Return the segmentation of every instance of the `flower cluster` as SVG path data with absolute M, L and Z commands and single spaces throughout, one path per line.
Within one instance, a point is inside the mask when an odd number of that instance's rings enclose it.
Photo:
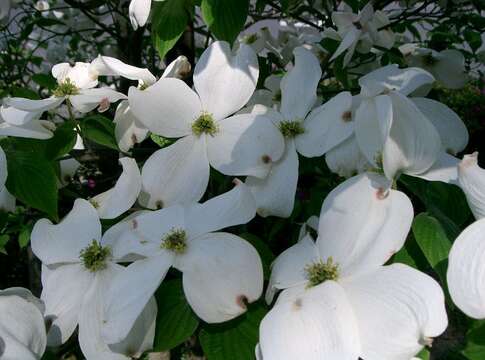
M 269 310 L 259 325 L 259 340 L 254 353 L 258 360 L 330 359 L 410 360 L 446 330 L 448 323 L 443 285 L 424 272 L 391 258 L 405 246 L 414 218 L 413 203 L 397 184 L 402 175 L 453 184 L 461 188 L 477 221 L 466 228 L 452 245 L 446 283 L 453 301 L 468 317 L 485 319 L 485 241 L 485 171 L 478 166 L 477 153 L 457 158 L 469 143 L 469 132 L 460 117 L 446 105 L 428 97 L 435 81 L 451 89 L 465 86 L 464 59 L 458 50 L 435 51 L 414 46 L 400 46 L 405 62 L 360 70 L 353 80 L 356 86 L 323 100 L 321 89 L 328 85 L 321 78 L 329 70 L 321 64 L 339 60 L 343 69 L 355 63 L 355 54 L 378 53 L 395 46 L 397 40 L 385 11 L 375 11 L 370 3 L 356 13 L 346 6 L 331 14 L 334 26 L 316 34 L 286 25 L 282 42 L 264 28 L 245 33 L 234 47 L 224 41 L 213 41 L 201 54 L 193 70 L 192 87 L 185 80 L 191 72 L 191 63 L 182 55 L 168 65 L 159 80 L 147 69 L 128 65 L 115 58 L 101 55 L 91 62 L 61 63 L 51 69 L 57 84 L 48 98 L 35 100 L 19 97 L 5 97 L 0 108 L 0 136 L 50 141 L 65 122 L 73 125 L 80 147 L 90 154 L 82 115 L 93 111 L 104 112 L 119 101 L 114 117 L 114 131 L 122 172 L 111 188 L 88 198 L 76 197 L 68 214 L 59 222 L 47 218 L 37 219 L 31 233 L 31 249 L 42 264 L 42 292 L 39 300 L 23 287 L 0 290 L 0 359 L 40 359 L 47 346 L 56 347 L 66 343 L 76 331 L 82 353 L 89 360 L 139 358 L 153 347 L 157 319 L 156 292 L 172 270 L 179 271 L 185 299 L 198 318 L 211 325 L 239 318 L 264 294 Z M 259 249 L 234 230 L 258 217 L 289 218 L 294 211 L 303 158 L 322 158 L 333 173 L 345 178 L 321 202 L 321 212 L 302 225 L 298 241 L 276 257 L 266 284 Z M 9 151 L 0 149 L 0 208 L 14 212 L 16 199 L 7 189 L 9 174 L 16 164 L 9 163 Z M 149 19 L 151 0 L 131 0 L 128 15 L 134 28 L 143 27 Z M 276 57 L 284 64 L 284 72 L 273 73 L 261 81 L 258 57 Z M 161 140 L 162 147 L 141 160 L 133 150 L 150 136 Z M 81 165 L 77 160 L 59 160 L 60 188 Z M 104 76 L 137 81 L 124 93 L 107 86 L 98 86 Z M 208 191 L 211 178 L 234 177 L 231 190 L 223 192 Z M 322 38 L 339 42 L 332 54 L 319 45 Z M 62 121 L 48 115 L 57 110 L 67 116 Z

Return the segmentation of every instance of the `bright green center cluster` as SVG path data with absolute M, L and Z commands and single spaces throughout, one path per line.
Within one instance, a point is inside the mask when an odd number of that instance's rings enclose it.
M 68 78 L 66 78 L 64 82 L 58 85 L 56 89 L 53 91 L 53 95 L 57 97 L 61 97 L 66 96 L 75 95 L 79 94 L 79 90 L 75 84 Z
M 91 244 L 80 252 L 80 258 L 84 265 L 86 269 L 92 272 L 96 272 L 105 269 L 107 265 L 106 263 L 108 258 L 111 256 L 111 251 L 109 247 L 103 247 L 97 240 L 93 240 Z
M 218 127 L 211 114 L 204 112 L 199 117 L 192 125 L 192 132 L 197 136 L 199 136 L 203 134 L 208 134 L 212 136 L 214 136 L 218 131 Z
M 332 257 L 329 257 L 326 262 L 320 261 L 310 264 L 305 267 L 306 277 L 309 282 L 308 287 L 312 287 L 320 284 L 326 281 L 331 280 L 337 280 L 339 276 L 338 265 L 334 263 Z
M 181 254 L 184 253 L 187 247 L 187 237 L 186 232 L 182 229 L 173 229 L 162 239 L 161 248 L 167 249 L 177 254 Z
M 305 130 L 300 121 L 283 121 L 279 124 L 279 128 L 281 132 L 285 138 L 293 138 L 305 132 Z
M 243 37 L 242 42 L 249 45 L 255 43 L 258 39 L 258 35 L 256 34 L 250 34 Z

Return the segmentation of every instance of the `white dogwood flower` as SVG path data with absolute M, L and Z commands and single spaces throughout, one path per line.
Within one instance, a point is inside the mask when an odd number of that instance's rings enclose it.
M 120 150 L 127 152 L 137 143 L 141 142 L 148 136 L 149 131 L 133 113 L 126 99 L 120 102 L 116 111 L 114 120 L 115 124 L 115 135 Z M 93 61 L 93 64 L 99 74 L 105 76 L 120 76 L 132 80 L 137 80 L 140 88 L 146 88 L 152 85 L 156 82 L 156 77 L 147 69 L 135 67 L 124 63 L 115 58 L 100 55 L 97 59 Z M 190 63 L 185 56 L 179 56 L 176 60 L 172 61 L 165 69 L 161 77 L 164 78 L 169 77 L 180 78 L 184 78 L 190 73 L 191 67 Z
M 267 177 L 263 178 L 248 176 L 246 182 L 255 196 L 259 215 L 264 216 L 272 215 L 284 217 L 289 217 L 293 209 L 298 177 L 298 153 L 308 157 L 321 156 L 325 151 L 320 148 L 321 138 L 326 129 L 325 120 L 322 116 L 326 109 L 325 105 L 312 109 L 317 99 L 316 92 L 321 75 L 321 70 L 319 62 L 312 52 L 302 47 L 297 47 L 294 52 L 295 65 L 283 78 L 280 85 L 281 91 L 281 104 L 279 112 L 266 108 L 256 107 L 253 113 L 261 113 L 270 119 L 285 141 L 285 152 L 279 161 L 269 161 L 271 169 Z
M 73 66 L 67 63 L 63 63 L 53 66 L 52 73 L 58 84 L 51 97 L 39 100 L 34 100 L 16 97 L 4 99 L 4 105 L 33 114 L 31 116 L 39 116 L 44 112 L 55 108 L 61 105 L 64 101 L 68 100 L 68 104 L 81 113 L 87 113 L 97 108 L 101 111 L 105 111 L 110 104 L 126 98 L 126 96 L 108 87 L 99 88 L 95 88 L 98 83 L 97 79 L 99 74 L 96 70 L 94 64 L 78 62 Z M 2 116 L 6 122 L 11 122 L 3 113 Z
M 91 204 L 97 209 L 100 219 L 113 219 L 119 216 L 128 210 L 136 201 L 141 189 L 141 175 L 135 159 L 124 157 L 119 160 L 123 168 L 123 171 L 116 183 L 114 187 L 102 193 L 95 196 L 90 199 Z
M 8 360 L 40 360 L 46 348 L 46 326 L 43 315 L 44 309 L 42 302 L 33 296 L 29 290 L 22 288 L 9 288 L 0 291 L 0 358 Z
M 355 360 L 359 358 L 395 360 L 410 359 L 435 337 L 441 334 L 448 326 L 443 292 L 436 281 L 427 275 L 403 264 L 384 265 L 394 253 L 402 247 L 409 232 L 413 217 L 412 204 L 405 194 L 389 188 L 389 181 L 380 175 L 363 174 L 346 181 L 333 190 L 325 200 L 321 210 L 316 243 L 308 234 L 295 245 L 284 252 L 274 262 L 266 300 L 271 302 L 275 289 L 283 289 L 272 309 L 263 320 L 260 327 L 259 359 L 270 360 L 288 360 L 300 358 L 307 360 L 330 359 Z
M 453 301 L 466 315 L 476 319 L 485 319 L 485 287 L 483 275 L 485 271 L 485 264 L 483 260 L 485 253 L 485 242 L 482 240 L 485 233 L 485 219 L 482 218 L 467 227 L 456 239 L 450 251 L 448 261 L 447 281 L 450 294 Z
M 434 81 L 433 77 L 425 71 L 418 68 L 399 69 L 396 65 L 389 65 L 372 72 L 360 78 L 361 94 L 352 97 L 349 92 L 342 92 L 327 102 L 324 117 L 327 129 L 321 140 L 320 147 L 328 151 L 354 135 L 360 151 L 355 153 L 354 164 L 359 163 L 360 152 L 375 169 L 380 167 L 389 179 L 393 179 L 403 173 L 415 176 L 425 176 L 427 171 L 437 164 L 443 150 L 439 131 L 432 123 L 439 121 L 437 116 L 454 114 L 451 110 L 432 101 L 419 99 L 414 102 L 406 96 L 419 88 Z M 458 150 L 467 139 L 461 137 L 463 133 L 460 128 L 460 137 L 450 146 Z M 445 122 L 455 125 L 455 119 L 447 118 L 442 127 L 446 129 Z M 428 107 L 426 112 L 433 120 L 428 119 L 419 108 Z M 448 130 L 439 130 L 445 134 Z
M 31 242 L 33 252 L 42 262 L 42 280 L 43 288 L 41 297 L 46 307 L 45 316 L 51 320 L 52 324 L 48 333 L 48 345 L 58 346 L 66 342 L 79 325 L 79 343 L 85 357 L 89 359 L 99 358 L 113 360 L 126 360 L 139 356 L 146 350 L 151 348 L 154 335 L 157 306 L 154 299 L 147 299 L 129 330 L 126 339 L 121 339 L 116 344 L 108 346 L 101 338 L 100 334 L 104 313 L 103 303 L 107 295 L 107 288 L 116 276 L 124 272 L 124 268 L 116 263 L 120 258 L 117 244 L 112 236 L 101 237 L 101 224 L 96 210 L 87 200 L 77 199 L 70 213 L 58 224 L 53 224 L 47 219 L 38 220 L 32 231 Z M 116 226 L 109 230 L 116 231 Z
M 144 206 L 154 209 L 177 203 L 191 203 L 199 200 L 205 192 L 208 183 L 210 166 L 227 175 L 250 175 L 263 178 L 268 174 L 272 161 L 277 161 L 283 153 L 285 143 L 273 125 L 266 117 L 250 114 L 231 115 L 241 109 L 248 101 L 255 89 L 259 71 L 257 57 L 250 47 L 242 44 L 236 54 L 232 53 L 228 43 L 222 42 L 215 42 L 204 51 L 195 68 L 194 81 L 195 92 L 182 81 L 174 78 L 163 78 L 153 85 L 143 90 L 131 87 L 129 91 L 129 102 L 132 112 L 152 133 L 169 138 L 180 138 L 173 144 L 157 151 L 146 161 L 142 169 L 143 195 L 140 200 Z
M 162 282 L 169 268 L 173 267 L 182 272 L 183 286 L 186 299 L 196 314 L 204 321 L 210 323 L 217 323 L 233 319 L 246 311 L 246 306 L 260 297 L 263 287 L 263 275 L 262 264 L 258 254 L 254 247 L 240 237 L 220 230 L 227 227 L 246 223 L 255 216 L 255 203 L 250 191 L 243 183 L 238 182 L 233 190 L 213 198 L 202 204 L 195 203 L 187 206 L 176 205 L 156 211 L 144 212 L 124 224 L 129 228 L 120 235 L 119 242 L 124 244 L 124 254 L 137 254 L 145 257 L 128 266 L 125 271 L 113 280 L 109 290 L 109 295 L 105 302 L 105 315 L 102 335 L 108 343 L 116 342 L 125 337 L 147 302 Z
M 330 38 L 341 41 L 338 48 L 332 56 L 330 60 L 335 59 L 346 51 L 343 62 L 344 68 L 350 62 L 355 51 L 357 48 L 361 52 L 369 52 L 373 45 L 390 49 L 394 43 L 394 33 L 389 29 L 380 29 L 390 23 L 386 14 L 381 11 L 374 11 L 372 4 L 368 3 L 358 14 L 353 13 L 351 8 L 345 4 L 343 11 L 336 11 L 332 13 L 332 20 L 337 27 L 338 31 L 329 28 L 324 31 L 324 35 Z
M 465 69 L 465 57 L 459 50 L 453 49 L 447 49 L 440 52 L 430 49 L 421 48 L 417 47 L 413 44 L 407 44 L 400 47 L 400 49 L 404 56 L 406 61 L 409 66 L 418 67 L 425 69 L 433 75 L 439 83 L 450 89 L 457 89 L 461 88 L 467 83 L 468 79 Z

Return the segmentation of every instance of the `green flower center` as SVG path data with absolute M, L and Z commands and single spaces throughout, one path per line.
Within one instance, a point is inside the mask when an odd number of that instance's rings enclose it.
M 279 128 L 281 132 L 285 138 L 293 138 L 305 132 L 305 130 L 300 121 L 296 120 L 297 121 L 283 121 L 279 124 Z
M 317 262 L 310 264 L 305 267 L 306 277 L 309 282 L 308 287 L 312 287 L 320 284 L 328 280 L 337 280 L 339 276 L 338 264 L 334 264 L 332 257 L 329 257 L 325 263 L 321 259 Z
M 197 136 L 199 136 L 203 134 L 208 134 L 212 136 L 213 136 L 218 132 L 218 128 L 216 123 L 213 118 L 212 114 L 207 113 L 203 112 L 199 117 L 192 125 L 192 132 Z
M 173 229 L 162 239 L 161 248 L 171 251 L 177 254 L 181 254 L 185 252 L 187 247 L 187 237 L 186 232 L 182 229 Z
M 249 45 L 255 43 L 258 39 L 258 35 L 256 34 L 250 34 L 243 37 L 242 42 Z
M 79 94 L 79 90 L 75 84 L 68 78 L 66 78 L 64 82 L 58 85 L 56 89 L 53 91 L 53 95 L 57 97 L 61 97 L 66 96 L 75 95 Z
M 93 240 L 91 244 L 80 252 L 80 258 L 84 265 L 86 269 L 92 272 L 96 272 L 105 269 L 107 265 L 106 263 L 108 258 L 111 256 L 111 251 L 109 247 L 103 247 L 97 240 Z

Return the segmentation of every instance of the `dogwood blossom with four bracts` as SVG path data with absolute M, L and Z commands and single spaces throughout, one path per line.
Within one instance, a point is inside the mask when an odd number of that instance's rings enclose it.
M 263 320 L 260 327 L 260 343 L 256 351 L 257 358 L 267 360 L 282 360 L 300 358 L 315 360 L 324 358 L 335 359 L 410 359 L 435 337 L 441 334 L 447 327 L 447 318 L 444 302 L 444 294 L 437 282 L 427 275 L 403 264 L 384 265 L 394 253 L 403 246 L 413 218 L 413 210 L 410 200 L 401 192 L 390 189 L 388 180 L 377 174 L 363 174 L 346 181 L 333 190 L 325 200 L 321 210 L 316 243 L 308 233 L 297 244 L 283 252 L 274 262 L 266 299 L 271 303 L 276 289 L 283 289 L 272 309 Z

